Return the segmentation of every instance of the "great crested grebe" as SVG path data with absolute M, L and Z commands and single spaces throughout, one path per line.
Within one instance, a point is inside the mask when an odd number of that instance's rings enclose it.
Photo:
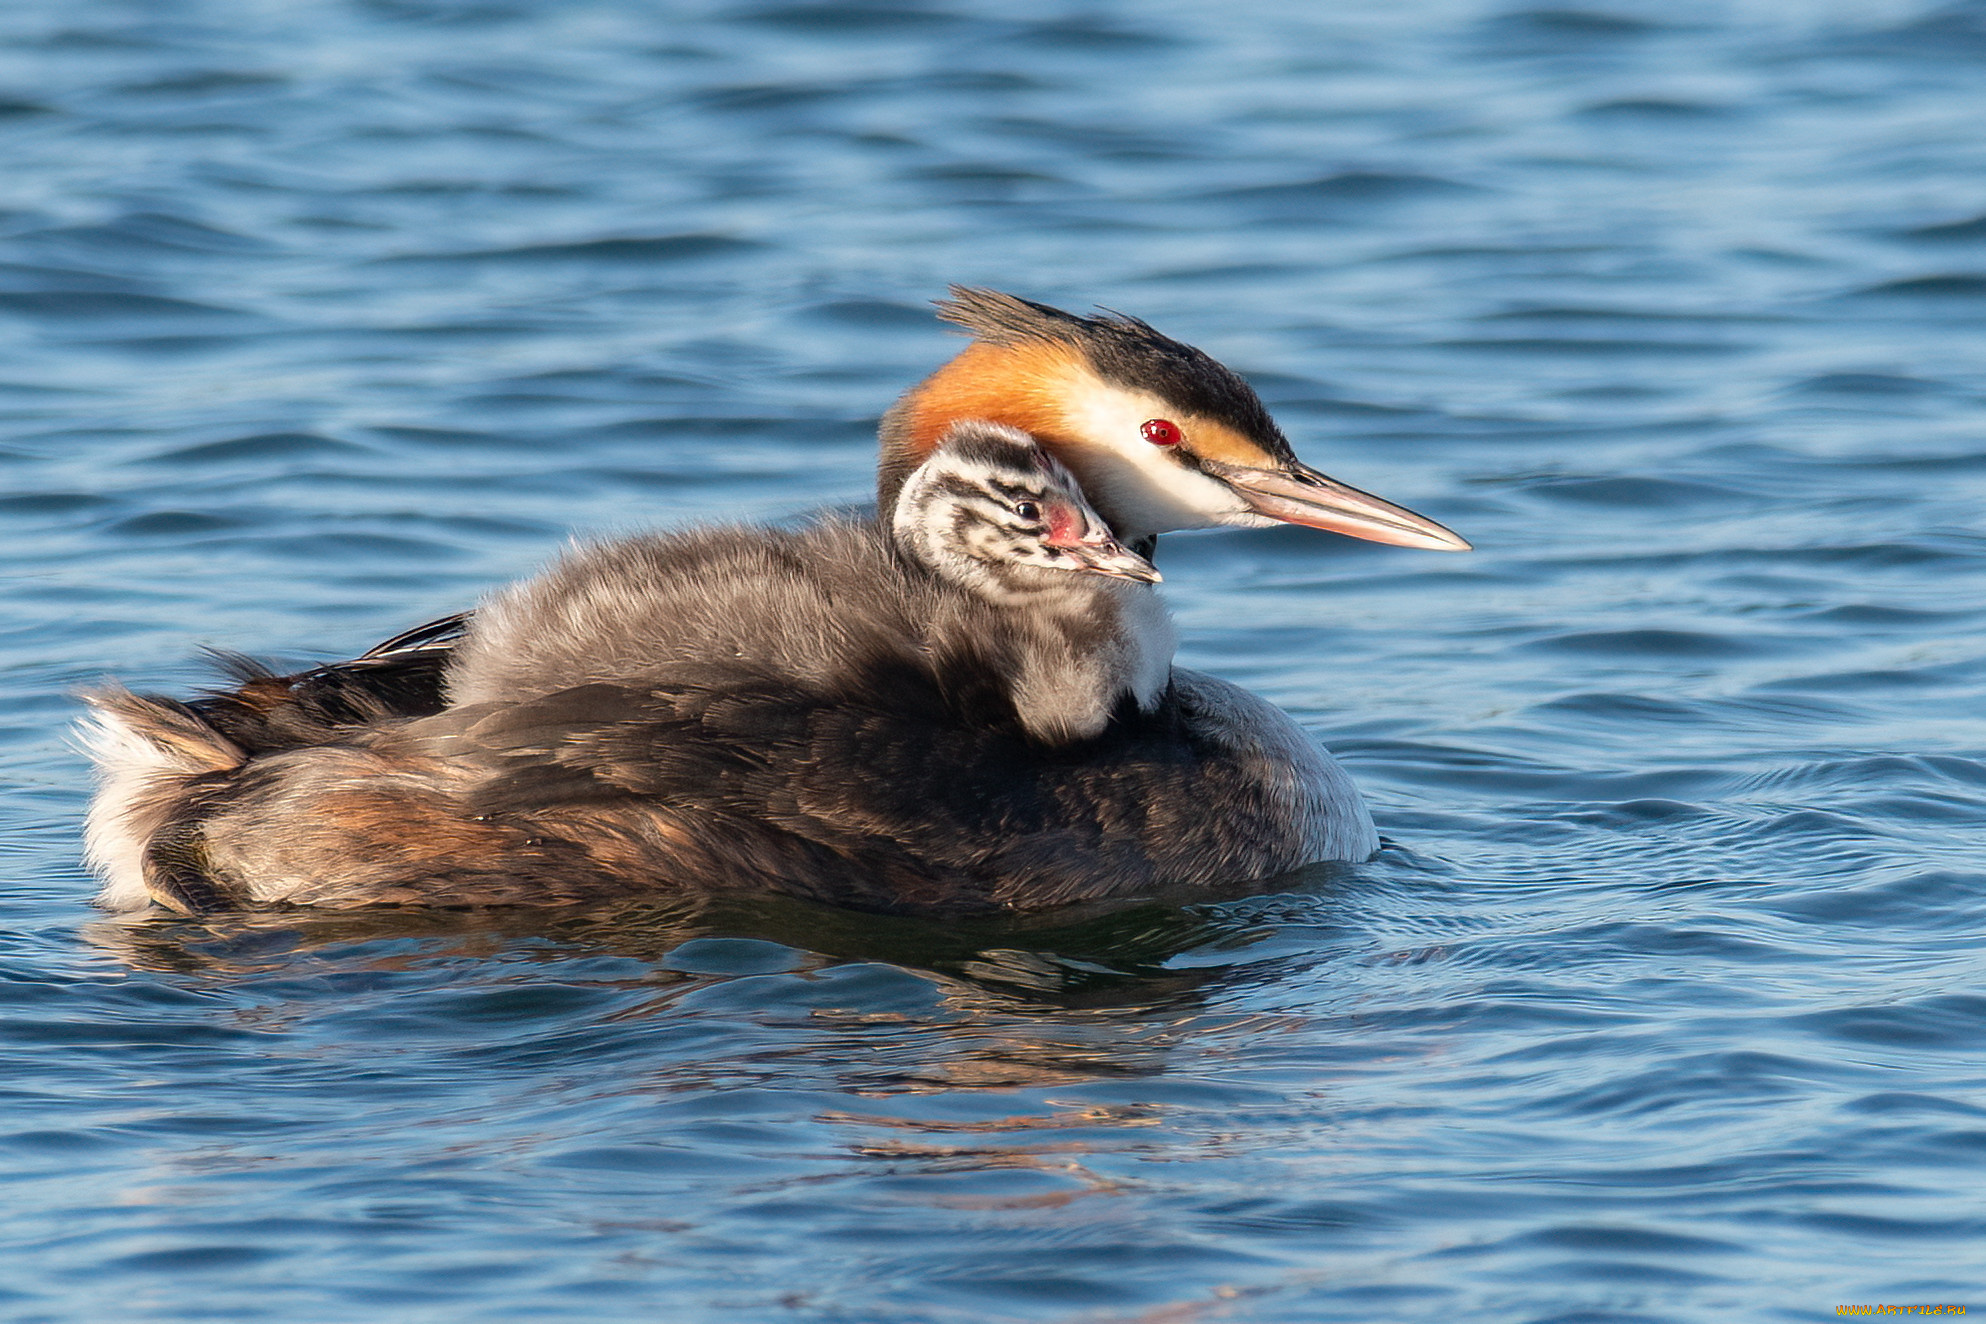
M 1148 712 L 1167 686 L 1175 640 L 1164 606 L 1148 588 L 1160 575 L 1145 558 L 1127 550 L 1090 506 L 1070 472 L 1023 432 L 997 423 L 954 422 L 929 457 L 909 475 L 885 538 L 879 525 L 828 520 L 798 536 L 761 528 L 649 534 L 582 547 L 542 574 L 501 591 L 475 613 L 448 669 L 450 706 L 519 703 L 595 682 L 617 685 L 665 684 L 686 668 L 736 661 L 821 692 L 843 688 L 876 657 L 926 657 L 937 682 L 956 695 L 989 685 L 1003 693 L 1022 729 L 1036 742 L 1058 744 L 1096 736 L 1126 695 Z M 923 572 L 904 574 L 890 548 Z
M 778 890 L 886 908 L 985 904 L 1004 879 L 988 874 L 961 896 L 949 877 L 849 819 L 861 784 L 955 733 L 997 734 L 1011 759 L 1096 738 L 1115 713 L 1151 714 L 1168 687 L 1173 640 L 1150 563 L 1117 541 L 1068 471 L 1024 434 L 999 424 L 958 422 L 908 478 L 890 525 L 829 519 L 802 531 L 727 527 L 640 536 L 578 549 L 542 575 L 498 595 L 477 616 L 450 670 L 451 708 L 428 718 L 382 720 L 256 756 L 266 736 L 254 711 L 111 692 L 97 693 L 99 760 L 110 778 L 91 821 L 91 854 L 107 878 L 105 903 L 127 909 L 152 900 L 190 914 L 250 901 L 329 905 L 534 903 L 665 891 L 676 881 Z M 818 762 L 793 718 L 808 711 L 861 722 L 880 708 L 913 714 L 915 752 L 903 749 L 904 722 L 868 723 L 877 759 Z
M 953 424 L 909 479 L 885 537 L 879 524 L 827 521 L 797 536 L 763 528 L 636 536 L 584 548 L 479 606 L 448 670 L 450 707 L 528 701 L 581 685 L 661 685 L 688 667 L 736 660 L 820 692 L 843 687 L 877 655 L 926 656 L 937 681 L 956 694 L 990 682 L 1003 692 L 1030 738 L 1054 745 L 1095 735 L 1126 694 L 1148 712 L 1172 672 L 1172 622 L 1152 591 L 1159 570 L 1122 544 L 1087 503 L 1073 475 L 1026 434 L 996 422 Z M 924 573 L 904 575 L 891 548 Z
M 1055 751 L 1013 724 L 987 719 L 984 654 L 931 689 L 900 685 L 891 660 L 844 653 L 841 692 L 795 686 L 712 653 L 685 663 L 672 688 L 647 695 L 604 679 L 518 701 L 487 698 L 531 669 L 507 670 L 492 627 L 493 668 L 454 667 L 462 705 L 443 713 L 446 675 L 476 628 L 466 614 L 419 627 L 353 660 L 282 677 L 239 664 L 239 688 L 180 705 L 113 695 L 100 700 L 106 784 L 91 817 L 106 906 L 143 905 L 142 862 L 156 859 L 160 900 L 185 910 L 271 895 L 333 903 L 553 900 L 666 886 L 671 877 L 698 877 L 882 908 L 1030 906 L 1137 892 L 1158 884 L 1251 880 L 1317 860 L 1362 860 L 1378 847 L 1370 816 L 1344 772 L 1282 711 L 1223 681 L 1177 669 L 1150 709 L 1124 703 L 1102 732 Z M 974 333 L 973 344 L 899 400 L 882 422 L 881 517 L 890 522 L 917 487 L 907 482 L 959 420 L 980 417 L 1023 429 L 1078 475 L 1092 504 L 1128 542 L 1177 528 L 1292 522 L 1401 545 L 1462 551 L 1468 545 L 1436 523 L 1316 473 L 1299 462 L 1251 388 L 1207 355 L 1120 314 L 1085 318 L 992 291 L 955 288 L 940 315 Z M 323 896 L 275 887 L 236 893 L 200 881 L 187 828 L 238 783 L 268 798 L 268 757 L 286 751 L 371 767 L 363 790 L 351 765 L 344 812 L 313 827 L 328 858 L 373 835 L 403 846 L 398 884 Z M 476 784 L 495 814 L 466 821 L 439 800 Z M 609 640 L 582 632 L 549 646 L 586 676 L 586 654 Z M 378 762 L 386 745 L 440 779 L 427 784 Z M 1005 700 L 1028 690 L 1010 662 Z

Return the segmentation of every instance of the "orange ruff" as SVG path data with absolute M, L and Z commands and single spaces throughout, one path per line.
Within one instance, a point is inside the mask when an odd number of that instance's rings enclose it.
M 1022 429 L 1051 448 L 1070 441 L 1063 405 L 1074 382 L 1094 376 L 1079 348 L 1054 342 L 1033 342 L 1012 346 L 975 342 L 926 380 L 909 403 L 907 438 L 911 453 L 901 459 L 911 467 L 924 461 L 949 425 L 963 419 L 982 419 Z

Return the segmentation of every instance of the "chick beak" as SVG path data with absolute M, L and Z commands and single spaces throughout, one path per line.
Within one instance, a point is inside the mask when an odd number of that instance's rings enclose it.
M 1097 574 L 1149 584 L 1161 582 L 1162 576 L 1150 561 L 1127 548 L 1098 524 L 1085 528 L 1076 528 L 1046 539 L 1043 545 L 1061 554 L 1057 563 L 1060 568 Z
M 1284 468 L 1264 469 L 1202 460 L 1204 471 L 1228 484 L 1254 512 L 1273 519 L 1391 545 L 1443 551 L 1471 551 L 1470 543 L 1436 522 L 1336 480 L 1294 461 Z

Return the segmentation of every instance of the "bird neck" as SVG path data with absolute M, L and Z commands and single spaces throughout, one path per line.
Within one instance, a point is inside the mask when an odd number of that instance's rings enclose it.
M 878 506 L 883 521 L 888 525 L 907 476 L 930 456 L 949 427 L 960 420 L 977 419 L 1019 428 L 1053 453 L 1070 445 L 1073 439 L 1065 402 L 1091 371 L 1076 347 L 1051 341 L 1002 346 L 978 340 L 903 395 L 884 416 L 879 427 Z M 1098 510 L 1108 522 L 1111 513 Z
M 1093 582 L 1072 585 L 1062 593 L 1036 593 L 1023 611 L 1008 611 L 999 642 L 1007 654 L 1008 694 L 1021 725 L 1036 739 L 1052 745 L 1093 737 L 1103 730 L 1122 699 L 1129 695 L 1139 710 L 1151 711 L 1168 683 L 1175 638 L 1161 600 L 1145 586 L 1072 575 Z

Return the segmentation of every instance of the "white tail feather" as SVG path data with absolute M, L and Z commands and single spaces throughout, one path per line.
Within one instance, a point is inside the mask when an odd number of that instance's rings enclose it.
M 243 753 L 189 713 L 113 687 L 83 695 L 93 710 L 76 724 L 77 743 L 94 764 L 98 785 L 86 822 L 85 858 L 104 883 L 96 902 L 110 911 L 136 911 L 151 903 L 144 876 L 144 848 L 168 812 L 177 792 L 194 776 L 240 765 Z

